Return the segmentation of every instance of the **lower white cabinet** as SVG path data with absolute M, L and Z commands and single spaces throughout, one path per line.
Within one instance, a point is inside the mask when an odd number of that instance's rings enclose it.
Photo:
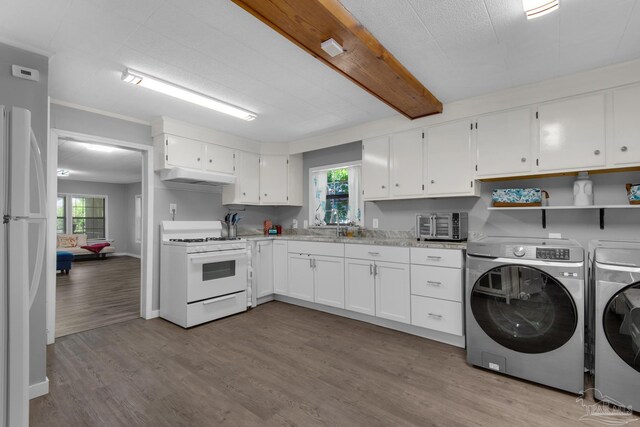
M 283 241 L 273 240 L 273 273 L 274 293 L 284 295 L 288 295 L 288 241 Z
M 314 287 L 315 291 L 314 300 L 317 303 L 341 308 L 345 308 L 344 263 L 344 258 L 323 256 L 312 256 L 312 265 L 314 276 Z
M 449 301 L 420 296 L 411 295 L 411 303 L 412 323 L 413 325 L 459 336 L 463 335 L 463 311 L 461 302 Z
M 273 244 L 271 240 L 266 240 L 256 242 L 256 251 L 255 255 L 256 259 L 254 271 L 254 277 L 256 278 L 257 298 L 265 297 L 274 293 L 274 279 Z
M 314 298 L 314 285 L 313 260 L 310 254 L 299 254 L 289 253 L 288 258 L 288 295 L 295 298 L 313 302 Z
M 345 262 L 345 303 L 346 309 L 370 315 L 375 315 L 375 280 L 373 270 L 374 266 L 374 262 L 366 260 L 352 259 L 347 258 Z
M 376 316 L 379 317 L 404 323 L 410 323 L 411 319 L 410 296 L 410 270 L 409 265 L 404 264 L 376 261 L 374 269 L 376 296 Z

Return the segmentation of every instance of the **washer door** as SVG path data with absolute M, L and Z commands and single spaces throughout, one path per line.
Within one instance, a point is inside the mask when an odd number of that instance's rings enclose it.
M 474 285 L 470 297 L 470 305 L 474 318 L 484 332 L 496 342 L 509 349 L 523 353 L 544 353 L 559 348 L 572 338 L 577 325 L 578 314 L 572 298 L 564 286 L 557 280 L 543 271 L 528 266 L 514 265 L 506 265 L 492 269 L 481 276 Z
M 605 308 L 603 315 L 603 326 L 605 334 L 609 343 L 613 349 L 626 363 L 640 373 L 640 281 L 621 290 L 611 298 Z

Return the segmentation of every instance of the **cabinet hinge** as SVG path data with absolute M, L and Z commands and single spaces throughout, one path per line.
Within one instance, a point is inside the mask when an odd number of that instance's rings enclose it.
M 365 193 L 364 188 L 362 191 L 362 195 L 366 194 Z
M 289 160 L 287 158 L 286 164 L 289 164 Z
M 425 188 L 425 186 L 423 183 L 422 185 L 422 189 L 424 192 Z
M 476 163 L 475 167 L 475 171 L 478 171 L 478 166 Z
M 165 156 L 166 160 L 167 162 L 168 160 L 168 155 Z
M 537 111 L 536 113 L 536 119 L 540 118 L 539 117 L 539 113 Z
M 236 158 L 236 154 L 234 152 L 233 156 L 234 160 Z
M 165 141 L 165 145 L 168 146 L 168 137 Z
M 236 171 L 236 167 L 234 165 L 233 167 L 233 171 Z
M 478 124 L 476 121 L 475 126 L 476 131 L 478 128 Z
M 424 140 L 425 135 L 423 131 L 422 133 L 422 137 Z
M 470 187 L 473 188 L 473 181 L 470 181 Z
M 289 199 L 288 195 L 286 199 L 288 202 Z
M 536 159 L 536 166 L 539 166 L 539 159 Z
M 470 130 L 473 130 L 473 123 L 471 123 L 470 126 Z

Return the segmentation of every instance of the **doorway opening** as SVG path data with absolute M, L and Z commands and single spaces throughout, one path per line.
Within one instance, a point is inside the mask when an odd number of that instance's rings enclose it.
M 47 339 L 50 344 L 58 337 L 141 317 L 146 318 L 155 317 L 151 310 L 152 251 L 153 157 L 151 146 L 55 129 L 51 136 L 48 162 L 52 165 L 48 178 L 49 210 L 47 286 Z

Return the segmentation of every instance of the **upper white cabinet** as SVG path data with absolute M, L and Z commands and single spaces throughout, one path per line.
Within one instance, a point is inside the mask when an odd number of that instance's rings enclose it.
M 539 151 L 538 156 L 539 162 L 538 171 L 554 171 L 584 169 L 602 167 L 606 165 L 605 96 L 604 92 L 592 95 L 584 96 L 542 104 L 538 106 L 539 124 Z
M 164 138 L 164 160 L 159 168 L 163 168 L 168 166 L 179 167 L 183 167 L 195 169 L 202 169 L 203 160 L 205 153 L 204 149 L 205 144 L 202 142 L 176 136 L 166 135 Z
M 273 204 L 286 204 L 288 192 L 288 156 L 278 155 L 261 155 L 260 174 L 260 200 L 262 204 L 272 205 Z
M 460 120 L 430 127 L 425 131 L 425 158 L 426 194 L 430 196 L 448 196 L 477 194 L 473 180 L 472 167 L 471 120 Z
M 390 148 L 390 191 L 392 197 L 409 197 L 422 195 L 423 191 L 423 178 L 422 174 L 423 164 L 423 133 L 421 129 L 416 129 L 391 135 Z
M 236 155 L 235 150 L 225 147 L 212 144 L 205 144 L 206 157 L 205 170 L 220 172 L 231 174 L 235 173 L 236 169 L 235 162 L 236 164 Z
M 477 158 L 476 163 L 477 177 L 482 178 L 518 175 L 530 172 L 535 161 L 532 157 L 532 139 L 534 135 L 532 124 L 533 112 L 531 108 L 523 108 L 484 115 L 477 118 L 475 126 Z
M 288 181 L 288 205 L 297 206 L 303 206 L 303 160 L 302 155 L 288 155 L 288 174 L 289 172 Z
M 362 172 L 364 195 L 365 200 L 388 198 L 390 194 L 389 189 L 389 136 L 385 136 L 363 140 Z
M 613 141 L 610 148 L 614 165 L 627 165 L 633 163 L 640 163 L 640 127 L 639 123 L 640 117 L 640 86 L 633 86 L 631 87 L 620 88 L 613 91 Z
M 259 204 L 260 178 L 260 156 L 255 153 L 245 152 L 239 151 L 236 156 L 236 183 L 223 186 L 223 204 Z

